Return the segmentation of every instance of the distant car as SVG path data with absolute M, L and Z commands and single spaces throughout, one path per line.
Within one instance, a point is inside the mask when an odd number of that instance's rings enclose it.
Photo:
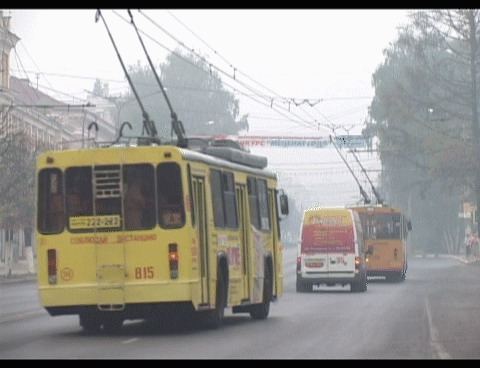
M 363 292 L 367 290 L 366 262 L 366 251 L 364 245 L 362 228 L 358 214 L 350 209 L 341 207 L 318 207 L 304 210 L 301 228 L 301 236 L 297 255 L 296 292 L 307 292 L 313 290 L 313 285 L 322 285 L 333 286 L 338 284 L 345 285 L 350 284 L 352 292 Z

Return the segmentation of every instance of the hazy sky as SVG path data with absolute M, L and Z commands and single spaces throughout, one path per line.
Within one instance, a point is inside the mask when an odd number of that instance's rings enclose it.
M 358 134 L 367 115 L 367 109 L 374 92 L 371 86 L 371 75 L 383 59 L 382 50 L 395 40 L 398 25 L 407 22 L 407 10 L 366 10 L 295 9 L 189 10 L 183 9 L 149 10 L 131 10 L 137 26 L 156 42 L 144 35 L 144 41 L 154 63 L 163 62 L 168 52 L 163 47 L 173 50 L 179 46 L 178 41 L 206 57 L 209 61 L 232 77 L 236 68 L 235 78 L 258 90 L 263 95 L 272 97 L 283 115 L 239 93 L 241 113 L 249 113 L 251 129 L 266 132 L 285 132 L 309 135 L 329 132 L 324 130 L 318 131 L 311 126 L 326 123 L 354 129 L 350 132 Z M 87 96 L 85 90 L 92 90 L 96 77 L 109 83 L 111 94 L 120 93 L 128 85 L 103 22 L 95 23 L 95 10 L 30 10 L 4 9 L 4 15 L 12 15 L 12 31 L 21 38 L 10 60 L 13 75 L 23 78 L 27 77 L 45 91 L 52 94 L 54 90 L 64 92 L 62 99 L 78 103 Z M 125 63 L 130 65 L 140 61 L 144 66 L 147 62 L 134 29 L 119 16 L 129 19 L 125 9 L 102 11 Z M 298 101 L 308 98 L 311 103 L 322 100 L 313 107 L 305 103 L 299 108 L 291 104 L 290 109 L 296 116 L 289 114 L 287 105 L 277 96 Z M 231 78 L 222 76 L 225 82 L 251 95 Z M 172 39 L 161 28 L 176 38 Z M 337 133 L 346 133 L 340 129 Z

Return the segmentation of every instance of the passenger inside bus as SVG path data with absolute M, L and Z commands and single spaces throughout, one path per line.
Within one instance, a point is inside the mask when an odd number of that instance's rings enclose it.
M 383 223 L 377 223 L 375 228 L 376 238 L 390 238 L 391 234 L 389 233 L 391 233 L 389 229 L 387 224 Z
M 182 188 L 179 169 L 177 166 L 169 163 L 166 163 L 161 165 L 157 173 L 157 192 L 159 217 L 160 225 L 163 227 L 181 227 L 185 222 L 185 215 L 182 197 Z
M 127 187 L 124 204 L 125 206 L 125 226 L 128 228 L 141 228 L 144 211 L 146 207 L 146 199 L 143 193 L 142 186 L 143 188 L 143 181 L 142 177 L 137 176 L 132 178 L 131 182 L 127 183 Z
M 78 175 L 73 178 L 73 185 L 69 186 L 67 184 L 67 194 L 66 198 L 67 204 L 67 212 L 68 216 L 77 215 L 87 215 L 91 214 L 92 210 L 91 206 L 92 204 L 90 193 L 88 180 L 81 176 L 82 175 Z

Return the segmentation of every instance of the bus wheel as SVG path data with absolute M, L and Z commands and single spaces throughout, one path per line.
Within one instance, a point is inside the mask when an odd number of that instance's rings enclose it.
M 313 284 L 305 283 L 300 280 L 297 279 L 296 286 L 296 291 L 299 292 L 312 292 L 313 290 Z
M 99 332 L 101 328 L 101 323 L 97 315 L 92 313 L 83 313 L 79 315 L 80 323 L 80 325 L 86 332 L 95 333 Z
M 405 281 L 406 275 L 405 271 L 400 271 L 396 274 L 395 275 L 393 281 L 400 282 L 401 282 Z
M 269 264 L 265 266 L 264 282 L 263 291 L 263 300 L 261 304 L 253 305 L 250 310 L 250 314 L 253 319 L 258 319 L 258 320 L 267 318 L 269 314 L 271 300 L 273 299 L 273 288 L 272 271 Z
M 118 316 L 109 316 L 108 318 L 104 320 L 102 324 L 103 326 L 104 331 L 108 333 L 113 333 L 118 332 L 121 328 L 123 324 L 123 318 L 122 318 Z
M 367 289 L 367 280 L 366 275 L 361 281 L 353 283 L 351 283 L 351 292 L 365 292 Z
M 218 328 L 221 326 L 224 315 L 224 311 L 226 307 L 227 293 L 227 284 L 226 277 L 225 273 L 220 265 L 218 267 L 217 283 L 216 298 L 216 306 L 214 310 L 208 312 L 207 321 L 207 327 L 214 329 Z

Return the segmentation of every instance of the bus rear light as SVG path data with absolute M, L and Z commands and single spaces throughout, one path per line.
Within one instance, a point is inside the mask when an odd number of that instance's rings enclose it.
M 178 260 L 179 262 L 178 245 L 175 243 L 170 243 L 168 246 L 168 258 L 169 262 L 170 278 L 173 279 L 177 279 L 178 277 Z
M 57 258 L 56 249 L 48 249 L 47 252 L 47 260 L 48 276 L 48 280 L 50 284 L 56 284 L 57 282 Z
M 296 261 L 296 267 L 297 271 L 300 271 L 301 269 L 301 264 L 302 258 L 301 256 L 297 256 Z
M 361 258 L 359 257 L 355 257 L 355 268 L 358 269 L 361 263 Z

